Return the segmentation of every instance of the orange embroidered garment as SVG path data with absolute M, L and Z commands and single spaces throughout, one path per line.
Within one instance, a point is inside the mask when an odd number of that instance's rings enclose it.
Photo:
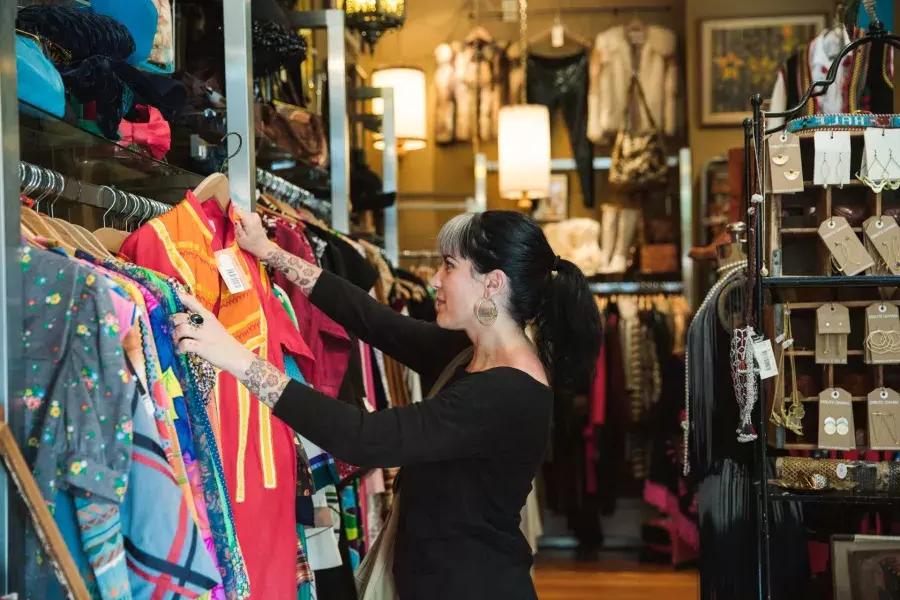
M 213 199 L 201 204 L 189 191 L 185 200 L 163 216 L 153 219 L 130 235 L 123 244 L 120 252 L 135 263 L 175 277 L 189 286 L 197 297 L 243 345 L 283 369 L 283 351 L 293 354 L 304 374 L 312 374 L 313 356 L 273 293 L 265 268 L 251 255 L 240 250 L 234 239 L 235 214 L 230 205 L 226 214 Z M 237 535 L 249 574 L 251 599 L 296 598 L 296 521 L 295 517 L 296 457 L 292 432 L 230 374 L 220 371 L 214 393 L 207 407 L 219 445 L 236 524 Z M 227 249 L 231 252 L 253 288 L 233 295 L 220 276 L 214 253 Z

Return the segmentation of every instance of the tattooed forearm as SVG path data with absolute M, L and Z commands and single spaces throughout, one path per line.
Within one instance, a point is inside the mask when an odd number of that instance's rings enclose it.
M 264 257 L 263 261 L 267 264 L 286 275 L 289 280 L 300 288 L 304 294 L 309 295 L 314 287 L 321 273 L 321 269 L 317 266 L 310 263 L 279 248 L 275 248 Z
M 255 357 L 247 369 L 238 379 L 247 387 L 250 392 L 271 409 L 274 408 L 289 380 L 287 376 L 281 372 L 275 367 L 263 359 Z

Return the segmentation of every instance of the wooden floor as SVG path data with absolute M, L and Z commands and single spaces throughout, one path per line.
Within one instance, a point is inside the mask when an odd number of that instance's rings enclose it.
M 602 560 L 598 562 L 577 562 L 573 560 L 557 559 L 544 560 L 538 559 L 535 570 L 535 581 L 540 600 L 696 600 L 699 596 L 699 581 L 696 571 L 676 571 L 664 566 L 646 565 L 624 560 Z

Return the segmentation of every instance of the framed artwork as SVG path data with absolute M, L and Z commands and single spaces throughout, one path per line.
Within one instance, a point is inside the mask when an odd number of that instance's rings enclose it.
M 567 174 L 551 174 L 550 183 L 550 190 L 548 198 L 541 200 L 538 207 L 535 212 L 534 219 L 540 222 L 554 222 L 564 220 L 568 218 L 568 178 Z
M 796 49 L 816 36 L 826 25 L 826 15 L 802 15 L 796 16 L 735 18 L 703 20 L 700 27 L 701 55 L 701 122 L 703 126 L 740 125 L 750 114 L 749 97 L 757 92 L 768 98 L 774 85 L 779 67 Z
M 834 600 L 881 600 L 900 597 L 900 537 L 892 536 L 848 535 L 834 535 L 832 539 L 832 564 L 834 583 Z

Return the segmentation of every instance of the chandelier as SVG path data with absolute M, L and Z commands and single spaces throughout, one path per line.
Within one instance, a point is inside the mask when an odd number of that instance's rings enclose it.
M 368 46 L 370 53 L 374 51 L 374 46 L 383 33 L 388 30 L 401 27 L 405 20 L 405 0 L 341 0 L 341 7 L 345 14 L 347 27 L 358 32 L 364 45 Z

